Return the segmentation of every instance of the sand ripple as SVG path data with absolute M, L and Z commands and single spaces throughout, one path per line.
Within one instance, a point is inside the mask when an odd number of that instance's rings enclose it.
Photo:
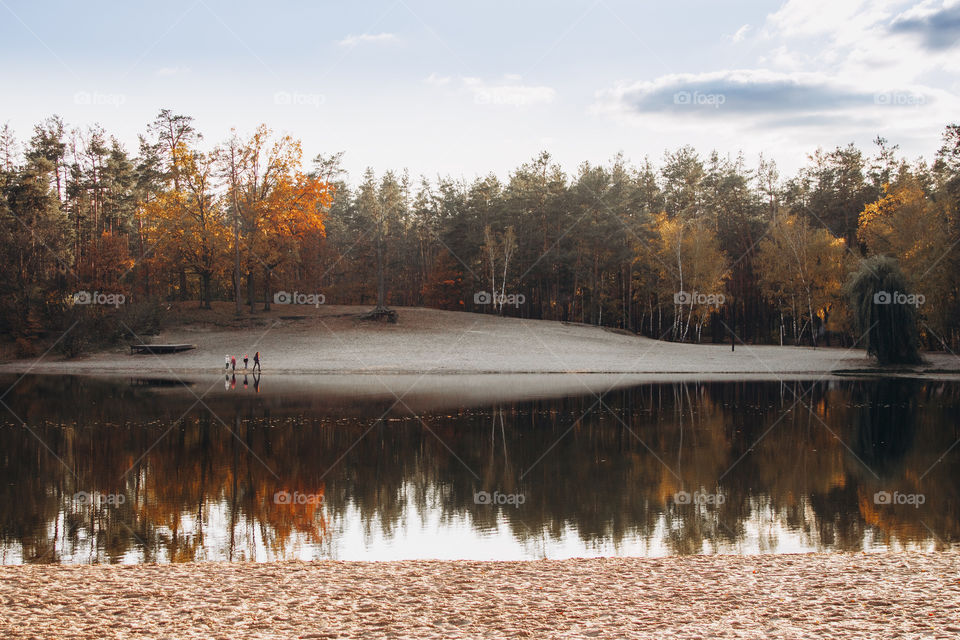
M 527 562 L 473 562 L 417 561 L 380 563 L 341 562 L 223 563 L 122 566 L 0 566 L 0 638 L 17 638 L 437 638 L 498 637 L 535 638 L 960 638 L 960 552 L 921 554 L 824 554 L 734 557 L 724 556 L 651 559 L 626 558 Z

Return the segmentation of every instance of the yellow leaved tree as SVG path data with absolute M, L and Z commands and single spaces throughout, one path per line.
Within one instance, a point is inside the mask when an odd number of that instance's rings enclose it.
M 945 336 L 949 322 L 949 301 L 954 290 L 956 276 L 949 267 L 948 255 L 951 249 L 950 228 L 947 213 L 942 206 L 928 198 L 918 182 L 908 177 L 895 186 L 885 185 L 885 196 L 865 206 L 859 217 L 858 240 L 865 245 L 870 255 L 884 255 L 895 258 L 914 289 L 911 293 L 922 295 L 923 304 L 918 307 L 923 329 Z
M 222 274 L 226 266 L 226 252 L 228 244 L 228 230 L 223 209 L 215 191 L 214 157 L 188 148 L 181 143 L 173 151 L 173 165 L 178 179 L 144 206 L 144 218 L 154 226 L 151 235 L 157 238 L 156 263 L 169 266 L 171 272 L 176 268 L 187 268 L 199 277 L 201 307 L 211 308 L 213 280 Z
M 657 255 L 660 268 L 660 294 L 668 300 L 674 300 L 673 339 L 682 341 L 686 340 L 691 327 L 695 327 L 696 338 L 699 342 L 704 323 L 712 314 L 717 313 L 725 301 L 723 287 L 729 276 L 729 263 L 719 244 L 715 231 L 703 221 L 671 218 L 665 213 L 660 213 L 653 218 L 657 239 Z
M 757 257 L 758 276 L 763 294 L 780 312 L 780 342 L 783 343 L 787 319 L 791 323 L 795 343 L 799 345 L 806 332 L 811 342 L 816 347 L 818 336 L 828 332 L 830 315 L 840 306 L 844 279 L 848 271 L 848 254 L 845 241 L 834 236 L 829 230 L 812 225 L 807 218 L 788 212 L 781 212 L 772 222 L 767 236 L 759 243 Z

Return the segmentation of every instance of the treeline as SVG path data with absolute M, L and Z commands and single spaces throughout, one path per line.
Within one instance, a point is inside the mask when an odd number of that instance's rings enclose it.
M 504 183 L 492 174 L 469 182 L 447 177 L 412 179 L 406 172 L 366 173 L 352 184 L 341 167 L 341 154 L 320 155 L 306 167 L 298 141 L 260 128 L 247 138 L 236 134 L 216 146 L 205 142 L 190 118 L 164 110 L 146 128 L 135 156 L 99 127 L 69 130 L 57 116 L 40 123 L 22 146 L 7 126 L 0 133 L 0 252 L 12 276 L 1 282 L 0 325 L 24 353 L 75 323 L 92 323 L 98 333 L 128 334 L 156 324 L 156 311 L 173 300 L 234 301 L 238 314 L 268 309 L 278 292 L 322 293 L 327 304 L 417 305 L 614 326 L 661 339 L 700 341 L 740 340 L 761 343 L 851 345 L 859 340 L 843 285 L 866 256 L 885 255 L 896 259 L 909 285 L 909 294 L 924 347 L 956 349 L 960 340 L 957 246 L 960 236 L 960 125 L 948 125 L 935 159 L 907 161 L 882 137 L 868 154 L 852 145 L 815 153 L 796 175 L 782 177 L 771 159 L 749 166 L 743 157 L 702 156 L 688 146 L 666 154 L 660 163 L 631 164 L 619 155 L 606 165 L 583 164 L 570 176 L 544 153 L 515 169 Z M 121 294 L 124 303 L 115 309 L 75 303 L 76 291 Z

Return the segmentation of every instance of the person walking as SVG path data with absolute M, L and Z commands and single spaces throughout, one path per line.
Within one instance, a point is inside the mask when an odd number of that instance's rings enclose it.
M 230 357 L 229 355 L 225 355 L 225 371 L 229 369 L 230 365 Z
M 245 371 L 248 367 L 248 355 L 244 353 L 243 358 L 244 369 Z
M 258 350 L 255 354 L 254 359 L 253 371 L 261 371 L 260 356 L 260 354 Z
M 231 356 L 230 361 L 231 359 L 231 364 L 233 372 L 235 372 L 236 368 L 236 358 L 235 356 Z

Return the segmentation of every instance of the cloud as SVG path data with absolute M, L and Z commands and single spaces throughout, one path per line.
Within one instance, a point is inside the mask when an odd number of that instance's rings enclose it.
M 462 79 L 463 87 L 473 94 L 475 104 L 507 105 L 517 107 L 548 103 L 553 102 L 556 92 L 553 88 L 545 86 L 534 86 L 520 84 L 520 76 L 510 75 L 505 78 L 506 82 L 502 84 L 489 84 L 478 78 L 468 77 Z
M 939 7 L 935 7 L 927 3 L 923 3 L 903 12 L 894 19 L 889 26 L 890 33 L 918 36 L 925 47 L 934 51 L 940 51 L 954 47 L 960 42 L 960 3 L 945 3 Z
M 952 46 L 960 37 L 960 0 L 788 0 L 777 11 L 768 15 L 760 31 L 761 39 L 777 49 L 764 56 L 759 63 L 783 70 L 817 70 L 854 83 L 869 81 L 875 83 L 911 84 L 940 71 L 955 73 L 960 71 L 960 60 Z
M 775 12 L 768 16 L 764 30 L 767 35 L 774 38 L 791 37 L 808 37 L 828 36 L 833 40 L 848 44 L 855 41 L 863 35 L 865 29 L 889 16 L 892 4 L 902 4 L 903 0 L 788 0 Z
M 895 87 L 875 88 L 853 85 L 816 73 L 782 73 L 765 70 L 729 70 L 702 74 L 676 74 L 661 77 L 653 81 L 622 85 L 599 93 L 592 111 L 623 117 L 634 121 L 656 119 L 713 126 L 719 122 L 746 124 L 750 127 L 791 128 L 818 126 L 843 127 L 845 123 L 881 123 L 908 113 L 913 118 L 944 97 L 922 87 Z
M 438 86 L 448 85 L 451 81 L 451 77 L 447 76 L 441 76 L 434 72 L 429 75 L 429 76 L 423 80 L 428 84 Z
M 393 33 L 366 34 L 350 35 L 341 40 L 337 41 L 337 45 L 352 47 L 361 44 L 393 44 L 399 42 L 399 38 Z
M 794 73 L 788 74 L 759 70 L 735 70 L 700 74 L 679 74 L 664 76 L 652 82 L 642 82 L 616 88 L 607 93 L 607 98 L 611 98 L 629 110 L 638 113 L 671 113 L 680 115 L 697 112 L 722 110 L 726 114 L 804 113 L 846 108 L 874 103 L 874 93 L 859 91 L 832 83 L 817 74 Z
M 746 36 L 750 29 L 750 24 L 744 24 L 738 29 L 732 37 L 732 41 L 736 43 L 744 40 Z

